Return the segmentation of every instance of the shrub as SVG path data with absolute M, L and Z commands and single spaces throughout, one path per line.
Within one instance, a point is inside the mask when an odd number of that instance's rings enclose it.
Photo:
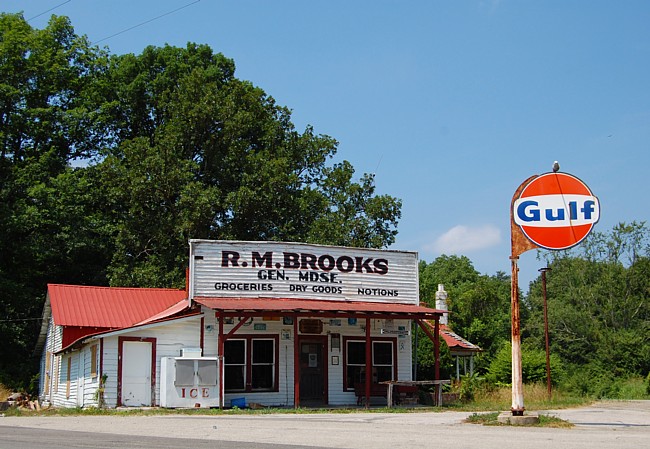
M 541 349 L 522 346 L 522 379 L 524 383 L 546 382 L 546 355 L 545 350 Z M 499 350 L 490 364 L 488 370 L 487 379 L 496 384 L 507 384 L 511 382 L 512 375 L 511 370 L 512 350 L 509 342 Z M 555 385 L 564 377 L 564 370 L 558 356 L 550 354 L 551 375 L 552 381 Z

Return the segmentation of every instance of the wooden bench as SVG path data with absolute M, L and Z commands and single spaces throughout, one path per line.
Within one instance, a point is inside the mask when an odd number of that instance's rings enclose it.
M 417 393 L 415 389 L 421 386 L 434 385 L 435 393 L 434 405 L 441 405 L 442 401 L 441 402 L 442 385 L 451 383 L 451 380 L 434 380 L 412 381 L 400 380 L 402 381 L 389 381 L 381 382 L 381 384 L 387 385 L 388 392 L 387 393 L 387 406 L 392 407 L 394 400 L 394 388 L 397 388 L 397 403 L 401 402 L 400 401 L 403 393 L 409 400 L 408 402 L 413 402 L 410 400 L 417 400 Z
M 385 384 L 372 383 L 370 387 L 370 397 L 382 397 L 386 398 L 387 394 L 388 386 Z M 355 383 L 354 388 L 357 399 L 357 405 L 362 405 L 364 400 L 366 396 L 366 387 L 365 383 Z
M 395 404 L 400 405 L 413 405 L 418 403 L 419 386 L 415 385 L 395 385 L 395 394 L 392 398 Z

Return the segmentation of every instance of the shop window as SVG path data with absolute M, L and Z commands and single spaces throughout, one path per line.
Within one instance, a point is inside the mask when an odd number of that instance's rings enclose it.
M 224 387 L 226 392 L 233 391 L 245 391 L 245 385 L 246 351 L 246 340 L 227 340 L 224 345 Z
M 97 360 L 98 346 L 97 344 L 90 346 L 91 373 L 90 371 L 90 374 L 91 378 L 96 379 L 98 375 L 98 365 Z
M 377 377 L 377 382 L 380 382 L 393 380 L 394 367 L 393 352 L 393 342 L 380 342 L 376 341 L 372 343 L 372 356 L 373 376 Z
M 252 345 L 252 351 L 251 388 L 254 390 L 270 390 L 274 388 L 275 357 L 274 340 L 267 340 L 255 339 L 251 341 Z
M 50 390 L 51 368 L 51 363 L 52 355 L 50 351 L 46 351 L 45 364 L 45 370 L 44 391 L 44 395 L 48 395 Z
M 372 348 L 371 352 L 372 382 L 375 383 L 386 381 L 393 380 L 395 376 L 395 365 L 394 340 L 373 340 L 371 342 Z M 355 383 L 365 383 L 366 379 L 366 342 L 362 340 L 347 340 L 345 343 L 345 350 L 344 359 L 346 378 L 345 388 L 348 390 L 354 389 Z
M 277 391 L 277 372 L 278 346 L 277 337 L 267 338 L 248 337 L 227 340 L 224 345 L 224 387 L 226 392 L 253 391 Z
M 54 388 L 53 386 L 54 393 L 58 393 L 59 379 L 60 370 L 61 358 L 60 356 L 55 356 L 54 361 L 54 375 L 53 373 L 54 381 Z

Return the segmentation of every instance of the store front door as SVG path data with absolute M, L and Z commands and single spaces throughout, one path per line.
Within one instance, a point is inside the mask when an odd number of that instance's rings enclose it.
M 317 406 L 327 404 L 327 366 L 326 359 L 327 337 L 302 337 L 299 342 L 300 358 L 300 406 Z

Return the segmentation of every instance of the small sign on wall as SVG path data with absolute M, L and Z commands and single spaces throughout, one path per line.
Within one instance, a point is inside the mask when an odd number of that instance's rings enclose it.
M 315 319 L 303 319 L 299 321 L 299 329 L 301 333 L 310 334 L 321 334 L 323 330 L 323 324 L 321 320 Z

